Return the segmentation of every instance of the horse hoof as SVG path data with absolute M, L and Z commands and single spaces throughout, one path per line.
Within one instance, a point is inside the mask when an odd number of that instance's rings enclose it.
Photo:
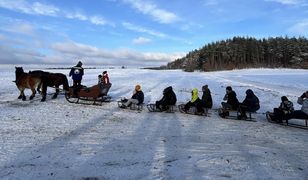
M 18 99 L 22 99 L 22 96 L 18 96 Z

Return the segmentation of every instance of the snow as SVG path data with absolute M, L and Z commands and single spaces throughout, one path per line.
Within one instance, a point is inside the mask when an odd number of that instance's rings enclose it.
M 296 110 L 300 108 L 296 103 L 297 97 L 307 90 L 308 70 L 276 69 L 253 69 L 213 72 L 199 72 L 189 73 L 178 70 L 159 71 L 153 70 L 129 69 L 107 69 L 112 83 L 110 94 L 115 101 L 98 106 L 67 103 L 63 95 L 53 100 L 50 94 L 45 102 L 40 102 L 41 95 L 37 95 L 33 101 L 22 101 L 17 99 L 19 92 L 12 81 L 15 80 L 14 66 L 0 66 L 1 79 L 0 100 L 0 179 L 125 179 L 308 179 L 308 147 L 307 130 L 286 126 L 268 123 L 263 113 L 271 110 L 279 105 L 281 95 L 286 95 L 294 102 Z M 206 117 L 182 114 L 178 112 L 172 113 L 150 113 L 145 108 L 142 112 L 118 109 L 116 101 L 122 97 L 130 97 L 135 84 L 140 84 L 145 94 L 145 104 L 152 102 L 161 98 L 163 88 L 172 85 L 178 98 L 178 104 L 186 102 L 190 99 L 190 91 L 196 86 L 200 91 L 203 84 L 208 84 L 213 96 L 214 104 L 210 117 Z M 251 88 L 261 100 L 261 108 L 256 115 L 257 122 L 250 122 L 222 119 L 216 113 L 224 94 L 227 85 L 231 85 L 238 95 L 239 101 L 243 100 L 246 89 Z M 90 86 L 97 83 L 97 76 L 104 69 L 86 69 L 83 84 Z M 69 70 L 65 69 L 47 70 L 68 74 Z M 28 67 L 24 66 L 25 71 L 38 69 L 40 66 Z M 29 99 L 30 92 L 28 89 L 25 93 Z M 48 92 L 53 94 L 53 89 L 49 88 Z

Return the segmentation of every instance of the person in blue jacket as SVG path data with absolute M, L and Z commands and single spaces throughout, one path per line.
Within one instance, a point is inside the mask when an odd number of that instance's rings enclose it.
M 79 88 L 81 85 L 81 81 L 84 74 L 84 69 L 82 67 L 82 63 L 83 62 L 79 61 L 76 66 L 72 67 L 69 74 L 70 78 L 72 75 L 73 83 L 73 87 L 75 88 Z

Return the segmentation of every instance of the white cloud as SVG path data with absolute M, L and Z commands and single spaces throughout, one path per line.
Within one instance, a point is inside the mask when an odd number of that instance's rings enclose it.
M 25 45 L 21 47 L 17 48 L 12 44 L 0 43 L 0 62 L 4 64 L 16 64 L 20 63 L 29 64 L 75 64 L 76 59 L 83 59 L 84 64 L 91 65 L 97 64 L 101 65 L 102 63 L 106 65 L 125 65 L 148 66 L 156 66 L 165 65 L 170 62 L 185 55 L 185 53 L 176 52 L 174 53 L 145 52 L 139 52 L 134 50 L 128 49 L 114 49 L 114 50 L 98 48 L 93 46 L 88 45 L 71 41 L 68 41 L 51 44 L 48 50 L 49 54 L 44 54 L 40 53 L 40 50 L 36 48 L 32 49 Z M 8 41 L 8 37 L 0 34 L 0 39 L 5 39 L 6 43 Z
M 35 3 L 31 4 L 23 0 L 13 0 L 15 1 L 7 0 L 0 0 L 0 7 L 11 10 L 16 11 L 18 11 L 22 13 L 36 15 L 56 16 L 57 16 L 60 10 L 56 7 L 52 5 L 44 4 L 37 2 L 33 2 Z
M 166 34 L 159 32 L 158 32 L 154 30 L 149 29 L 139 26 L 126 22 L 123 22 L 122 25 L 127 29 L 138 32 L 150 34 L 150 35 L 163 38 L 164 37 L 166 37 Z
M 286 5 L 297 5 L 303 2 L 302 0 L 266 0 L 264 1 L 271 2 L 275 2 L 280 3 Z
M 152 42 L 152 40 L 147 38 L 142 37 L 138 37 L 138 38 L 133 39 L 133 44 L 141 45 L 142 44 L 147 44 L 151 42 Z
M 32 4 L 24 0 L 0 0 L 0 7 L 3 8 L 27 14 L 36 15 L 40 15 L 58 17 L 64 17 L 70 19 L 77 19 L 83 21 L 88 21 L 93 24 L 98 25 L 105 25 L 107 24 L 112 25 L 114 24 L 110 23 L 102 17 L 97 15 L 95 16 L 88 16 L 82 13 L 78 12 L 73 12 L 61 10 L 61 9 L 53 5 L 40 3 L 41 2 L 35 2 Z
M 56 7 L 52 5 L 48 5 L 37 2 L 35 2 L 32 6 L 33 12 L 35 12 L 37 14 L 52 16 L 57 16 L 58 12 L 60 11 L 59 8 Z
M 61 43 L 56 43 L 51 46 L 57 56 L 64 57 L 69 57 L 68 59 L 75 61 L 76 58 L 86 59 L 88 64 L 99 64 L 103 63 L 113 65 L 163 65 L 185 55 L 185 53 L 154 53 L 148 52 L 144 53 L 135 51 L 130 49 L 117 49 L 112 51 L 103 49 L 99 49 L 99 48 L 79 43 L 73 42 L 63 42 Z
M 175 22 L 179 20 L 180 18 L 175 14 L 159 8 L 154 3 L 146 2 L 143 0 L 122 0 L 125 2 L 129 4 L 143 14 L 151 16 L 157 22 L 166 24 Z
M 218 5 L 218 1 L 216 0 L 204 0 L 204 5 L 209 6 Z
M 30 23 L 24 22 L 20 22 L 17 24 L 13 24 L 9 26 L 3 27 L 0 28 L 0 29 L 4 31 L 9 32 L 20 34 L 31 36 L 35 36 L 36 32 L 35 34 L 35 29 Z
M 90 22 L 97 25 L 103 25 L 107 24 L 107 21 L 103 18 L 99 16 L 93 16 L 91 17 L 90 18 Z
M 89 18 L 85 15 L 79 12 L 66 12 L 65 15 L 66 18 L 71 19 L 77 19 L 83 21 L 89 20 L 87 19 Z
M 297 34 L 304 35 L 308 35 L 308 19 L 304 19 L 306 20 L 303 20 L 297 23 L 290 28 L 289 29 L 290 32 L 299 33 Z

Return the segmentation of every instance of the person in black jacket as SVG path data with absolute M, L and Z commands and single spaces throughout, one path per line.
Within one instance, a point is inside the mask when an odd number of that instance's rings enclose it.
M 286 119 L 287 115 L 291 114 L 294 110 L 293 104 L 286 96 L 282 96 L 281 98 L 281 102 L 279 107 L 273 109 L 273 112 L 267 112 L 268 116 L 271 120 L 276 122 L 278 123 L 282 123 L 283 120 Z
M 139 105 L 143 103 L 144 99 L 144 94 L 141 89 L 141 86 L 140 85 L 136 85 L 135 88 L 135 89 L 131 98 L 132 99 L 127 99 L 127 100 L 125 99 L 123 103 L 123 104 L 119 107 L 124 108 L 131 106 L 131 104 L 134 104 Z
M 202 99 L 202 107 L 209 109 L 211 109 L 213 105 L 213 103 L 211 93 L 208 87 L 208 85 L 204 85 L 202 88 L 203 93 L 202 97 L 201 101 Z
M 223 99 L 224 101 L 228 101 L 227 102 L 223 102 L 221 103 L 222 107 L 220 112 L 219 113 L 220 116 L 224 118 L 227 116 L 229 116 L 229 110 L 238 110 L 239 105 L 239 101 L 238 101 L 236 93 L 233 91 L 231 86 L 227 86 L 226 89 L 226 93 Z
M 156 101 L 155 105 L 156 103 L 156 108 L 160 110 L 160 111 L 164 111 L 168 110 L 168 106 L 171 105 L 175 105 L 177 100 L 176 96 L 172 88 L 172 86 L 168 86 L 170 87 L 165 88 L 163 92 L 163 96 L 161 100 L 157 101 Z
M 249 90 L 246 90 L 246 96 L 244 100 L 239 106 L 239 111 L 240 115 L 238 115 L 238 119 L 247 119 L 246 111 L 253 112 L 255 112 L 260 109 L 260 105 L 258 97 L 257 97 L 251 89 L 247 89 Z

